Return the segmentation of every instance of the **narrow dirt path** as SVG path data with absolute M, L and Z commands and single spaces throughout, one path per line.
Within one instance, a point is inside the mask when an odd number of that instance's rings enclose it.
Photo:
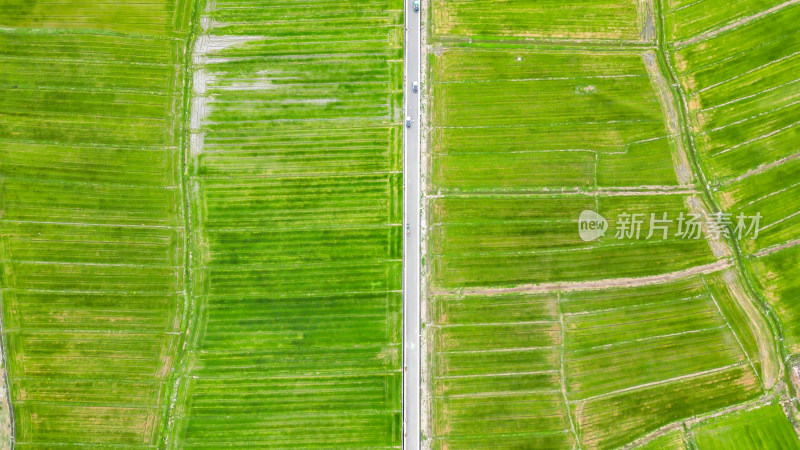
M 706 265 L 696 266 L 680 271 L 650 276 L 634 278 L 621 278 L 574 282 L 556 282 L 536 284 L 529 284 L 503 288 L 491 288 L 487 287 L 471 288 L 456 292 L 438 290 L 433 294 L 437 295 L 492 295 L 514 293 L 541 293 L 555 291 L 575 291 L 598 290 L 613 288 L 634 287 L 666 283 L 700 274 L 710 274 L 728 268 L 732 265 L 732 261 L 728 259 L 723 259 Z

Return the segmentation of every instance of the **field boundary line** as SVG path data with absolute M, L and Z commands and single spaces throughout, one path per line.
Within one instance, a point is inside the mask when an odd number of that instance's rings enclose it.
M 606 393 L 600 394 L 583 399 L 573 400 L 572 403 L 582 403 L 592 401 L 600 398 L 604 398 L 628 392 L 669 383 L 703 376 L 725 371 L 733 368 L 740 367 L 746 364 L 746 362 L 738 362 L 740 363 L 731 364 L 707 370 L 679 376 L 629 387 Z
M 757 252 L 752 254 L 752 257 L 758 258 L 789 248 L 800 245 L 800 238 L 791 240 L 784 243 L 765 248 Z
M 558 347 L 559 355 L 559 366 L 558 370 L 560 389 L 569 421 L 571 432 L 575 438 L 575 444 L 579 450 L 582 448 L 581 439 L 572 416 L 569 399 L 567 394 L 566 365 L 566 333 L 564 319 L 564 315 L 561 306 L 561 295 L 557 293 L 555 301 L 560 325 L 559 330 L 559 343 Z
M 755 175 L 765 172 L 769 170 L 780 166 L 787 162 L 794 161 L 792 160 L 800 159 L 800 152 L 780 159 L 771 163 L 765 164 L 749 170 L 743 174 L 736 177 L 728 180 L 723 183 L 723 185 L 727 185 L 741 181 Z
M 703 282 L 710 297 L 722 318 L 725 322 L 725 325 L 733 335 L 739 347 L 755 375 L 764 387 L 765 383 L 761 375 L 754 365 L 750 356 L 744 347 L 739 337 L 734 329 L 730 325 L 728 319 L 723 312 L 713 293 L 709 288 L 706 279 L 702 278 Z
M 703 293 L 696 295 L 687 297 L 683 297 L 664 302 L 660 302 L 658 301 L 617 307 L 607 308 L 599 310 L 582 311 L 571 313 L 564 313 L 564 316 L 571 317 L 578 316 L 576 317 L 589 316 L 597 314 L 603 314 L 611 312 L 632 309 L 637 309 L 642 307 L 646 307 L 660 305 L 682 303 L 703 298 Z
M 525 390 L 495 391 L 485 392 L 480 392 L 460 394 L 448 394 L 437 395 L 437 398 L 461 399 L 480 398 L 490 398 L 495 396 L 500 397 L 509 397 L 517 395 L 544 394 L 560 394 L 562 391 L 558 389 L 527 389 Z
M 733 264 L 730 259 L 724 258 L 708 264 L 692 267 L 684 270 L 649 276 L 641 277 L 619 278 L 588 281 L 566 282 L 553 282 L 537 284 L 528 284 L 511 287 L 499 287 L 471 288 L 460 291 L 447 291 L 441 290 L 433 293 L 437 295 L 492 295 L 510 293 L 538 293 L 554 291 L 581 291 L 600 290 L 614 288 L 634 287 L 663 284 L 697 275 L 717 272 L 728 268 Z
M 691 425 L 724 415 L 750 408 L 760 407 L 765 405 L 772 401 L 776 395 L 769 393 L 756 399 L 737 404 L 708 413 L 669 423 L 625 445 L 622 449 L 627 450 L 637 448 L 661 436 L 670 431 L 681 428 L 684 424 Z
M 786 221 L 791 219 L 799 215 L 800 215 L 800 211 L 798 211 L 791 214 L 776 221 L 766 225 L 762 227 L 759 231 L 762 231 L 772 227 Z
M 729 24 L 713 30 L 707 31 L 686 40 L 676 42 L 672 45 L 676 47 L 681 47 L 689 45 L 712 38 L 720 34 L 759 19 L 766 16 L 779 11 L 794 4 L 800 3 L 800 0 L 790 0 L 766 10 L 750 15 Z
M 465 323 L 459 324 L 455 323 L 451 324 L 432 324 L 428 326 L 439 328 L 460 328 L 478 326 L 513 326 L 532 325 L 555 324 L 560 322 L 557 320 L 540 320 L 538 321 L 530 321 L 508 322 L 494 322 L 472 323 Z
M 495 377 L 509 376 L 530 375 L 555 374 L 559 374 L 559 370 L 553 369 L 551 370 L 534 371 L 516 372 L 490 373 L 479 374 L 463 375 L 443 375 L 435 377 L 437 380 L 444 379 L 453 379 L 472 378 Z
M 460 191 L 452 191 L 449 189 L 440 189 L 440 193 L 426 196 L 430 199 L 449 198 L 463 198 L 489 196 L 505 197 L 514 198 L 536 197 L 547 196 L 551 197 L 566 196 L 599 196 L 614 197 L 637 196 L 694 195 L 700 194 L 699 190 L 678 185 L 664 189 L 640 189 L 648 186 L 635 187 L 631 189 L 624 187 L 601 188 L 594 190 L 583 190 L 579 188 L 575 188 L 563 191 L 530 190 L 526 192 L 518 190 L 488 190 L 468 192 Z
M 587 347 L 581 350 L 592 351 L 602 349 L 607 350 L 609 355 L 616 353 L 615 348 L 621 346 L 623 347 L 635 343 L 654 341 L 671 338 L 679 336 L 683 336 L 706 333 L 711 331 L 723 329 L 728 325 L 726 324 L 716 326 L 689 330 L 640 338 L 633 339 L 607 344 L 596 345 L 591 347 Z M 579 361 L 592 358 L 590 357 L 577 357 L 572 359 L 572 361 Z

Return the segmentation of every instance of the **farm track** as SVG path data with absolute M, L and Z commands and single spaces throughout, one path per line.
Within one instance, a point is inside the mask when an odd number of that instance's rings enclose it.
M 538 293 L 601 290 L 612 288 L 646 286 L 667 283 L 700 274 L 708 274 L 724 270 L 732 265 L 732 261 L 724 259 L 706 265 L 693 267 L 680 271 L 657 275 L 635 278 L 618 278 L 594 281 L 546 283 L 535 285 L 524 285 L 505 288 L 469 288 L 452 292 L 439 290 L 434 290 L 433 295 L 493 295 L 515 293 L 533 294 Z
M 785 243 L 763 249 L 755 253 L 753 253 L 752 257 L 758 258 L 786 249 L 799 245 L 800 245 L 800 239 L 794 239 Z

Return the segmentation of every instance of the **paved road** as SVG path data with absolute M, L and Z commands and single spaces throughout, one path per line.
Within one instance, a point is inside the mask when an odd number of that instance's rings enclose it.
M 405 227 L 403 279 L 403 364 L 404 368 L 403 387 L 403 447 L 407 450 L 416 450 L 420 448 L 420 279 L 420 118 L 420 92 L 414 93 L 411 85 L 420 79 L 420 13 L 413 10 L 413 0 L 405 0 L 405 17 L 406 27 L 404 99 L 405 117 L 411 117 L 412 123 L 410 128 L 405 127 L 404 152 L 404 217 Z

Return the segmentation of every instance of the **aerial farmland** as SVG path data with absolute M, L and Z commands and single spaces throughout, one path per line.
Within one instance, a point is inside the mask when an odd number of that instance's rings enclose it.
M 177 424 L 168 437 L 169 446 L 199 448 L 270 446 L 394 447 L 401 444 L 401 301 L 402 183 L 400 161 L 401 129 L 402 5 L 388 0 L 362 5 L 358 14 L 342 14 L 332 2 L 216 2 L 203 10 L 193 51 L 194 69 L 188 162 L 192 227 L 195 231 L 194 260 L 190 269 L 195 312 L 187 332 L 188 346 L 181 369 L 185 373 L 173 413 Z
M 800 0 L 342 0 L 103 0 L 0 0 L 0 449 L 368 448 L 373 449 L 800 449 L 800 115 Z
M 792 229 L 797 213 L 794 124 L 797 90 L 790 67 L 796 42 L 790 38 L 796 2 L 739 2 L 713 6 L 708 2 L 500 2 L 432 1 L 427 30 L 428 61 L 426 240 L 428 373 L 425 447 L 436 448 L 613 448 L 637 446 L 656 448 L 729 448 L 730 442 L 755 448 L 789 448 L 797 445 L 792 355 L 797 351 L 795 285 L 797 233 Z M 682 219 L 653 230 L 658 218 L 715 217 L 734 217 L 725 230 L 704 223 L 701 239 L 685 239 Z M 588 209 L 603 219 L 604 229 L 588 239 L 578 232 L 580 215 Z M 763 210 L 757 238 L 736 234 L 736 215 L 754 216 Z M 786 425 L 786 444 L 768 439 Z M 754 424 L 745 431 L 732 431 L 737 420 Z M 591 8 L 594 14 L 576 14 L 582 8 Z M 641 229 L 631 226 L 639 213 Z

